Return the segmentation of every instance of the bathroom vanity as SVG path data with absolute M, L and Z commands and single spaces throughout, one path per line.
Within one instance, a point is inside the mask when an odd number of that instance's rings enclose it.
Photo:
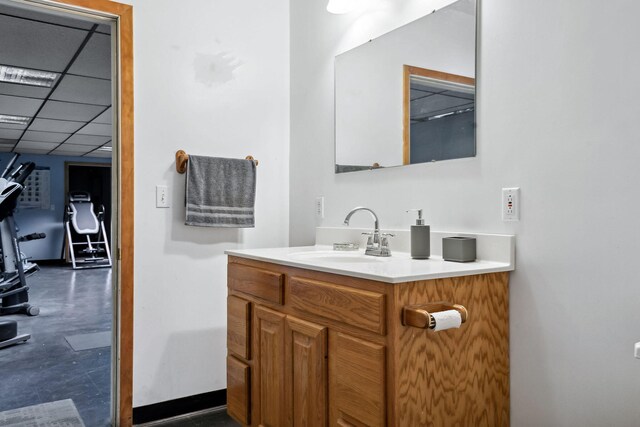
M 385 260 L 375 260 L 360 254 L 336 254 L 327 247 L 309 247 L 228 251 L 228 314 L 227 409 L 229 414 L 243 425 L 260 426 L 505 426 L 509 424 L 509 371 L 508 272 L 514 263 L 482 260 L 472 263 L 449 263 L 436 256 L 429 260 L 413 260 L 405 253 L 398 253 Z M 466 322 L 458 329 L 435 331 L 427 328 L 424 312 L 454 307 L 465 308 Z

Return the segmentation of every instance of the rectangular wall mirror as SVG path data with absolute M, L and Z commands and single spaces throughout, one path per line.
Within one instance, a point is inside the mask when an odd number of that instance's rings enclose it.
M 476 0 L 459 0 L 447 6 L 369 42 L 337 56 L 335 60 L 335 172 L 340 173 L 476 156 L 475 124 Z

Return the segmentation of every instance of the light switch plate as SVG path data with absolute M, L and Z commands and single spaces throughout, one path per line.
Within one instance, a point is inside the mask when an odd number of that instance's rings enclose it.
M 166 208 L 170 207 L 168 189 L 169 188 L 165 185 L 157 185 L 156 188 L 156 207 L 159 208 Z
M 634 353 L 636 358 L 640 359 L 640 342 L 639 342 L 635 344 L 635 351 Z

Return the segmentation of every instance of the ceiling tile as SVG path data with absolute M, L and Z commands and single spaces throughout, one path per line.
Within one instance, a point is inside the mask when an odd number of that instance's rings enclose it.
M 59 85 L 49 99 L 56 100 L 107 106 L 111 104 L 111 82 L 108 80 L 104 80 L 79 76 L 65 75 Z
M 79 129 L 87 123 L 85 122 L 57 120 L 36 118 L 33 122 L 28 130 L 41 131 L 59 132 L 68 133 L 74 133 Z
M 108 158 L 110 158 L 112 157 L 112 153 L 111 152 L 103 151 L 94 151 L 87 154 L 86 157 Z
M 28 130 L 24 135 L 22 139 L 26 141 L 52 142 L 60 143 L 66 140 L 71 134 L 65 133 L 42 132 L 38 131 L 34 131 Z
M 24 148 L 20 148 L 15 150 L 21 154 L 39 154 L 44 155 L 48 154 L 50 150 Z
M 9 129 L 0 129 L 0 139 L 6 139 L 17 140 L 23 132 L 23 130 Z
M 0 114 L 32 117 L 35 114 L 42 103 L 42 100 L 10 96 L 4 95 L 0 95 Z
M 411 119 L 427 117 L 438 114 L 443 114 L 459 108 L 466 108 L 473 105 L 473 101 L 465 99 L 437 94 L 426 98 L 423 98 L 412 101 L 411 106 Z
M 111 79 L 111 36 L 94 33 L 85 47 L 75 61 L 67 73 L 72 74 L 107 79 Z
M 101 136 L 81 135 L 75 134 L 64 144 L 75 144 L 89 146 L 93 146 L 93 147 L 102 145 L 107 142 L 112 138 L 109 137 Z
M 89 123 L 84 127 L 77 132 L 77 134 L 86 135 L 94 135 L 111 137 L 112 133 L 112 125 L 106 124 Z
M 25 129 L 27 125 L 25 124 L 18 124 L 4 123 L 0 123 L 0 129 L 18 129 L 23 130 Z
M 56 148 L 60 144 L 52 142 L 46 142 L 24 141 L 20 141 L 15 149 L 19 151 L 23 149 L 36 149 L 50 151 Z
M 0 15 L 0 58 L 2 64 L 56 72 L 60 72 L 64 70 L 87 35 L 86 31 L 16 18 Z
M 55 11 L 49 9 L 45 12 L 26 7 L 22 7 L 19 5 L 12 5 L 12 6 L 0 4 L 0 13 L 33 20 L 45 21 L 49 23 L 74 27 L 80 29 L 90 29 L 94 24 L 84 19 L 69 17 L 67 12 L 63 14 L 66 16 L 58 16 Z
M 96 30 L 96 31 L 107 34 L 112 34 L 112 26 L 109 24 L 100 24 Z
M 104 107 L 69 103 L 48 100 L 46 103 L 41 112 L 39 113 L 38 118 L 45 118 L 65 120 L 84 121 L 90 121 L 104 110 Z
M 27 97 L 44 99 L 50 92 L 51 88 L 47 88 L 32 86 L 2 82 L 0 82 L 0 94 Z
M 64 153 L 70 155 L 80 155 L 85 154 L 93 150 L 94 148 L 89 146 L 68 144 L 66 143 L 58 147 L 52 154 L 57 154 Z
M 70 152 L 58 151 L 54 151 L 50 153 L 48 153 L 48 155 L 61 156 L 68 156 L 66 157 L 74 156 L 78 156 L 76 157 L 82 156 L 87 153 L 84 151 L 79 151 L 75 152 L 71 151 Z
M 108 124 L 112 124 L 112 117 L 113 111 L 111 107 L 105 111 L 99 116 L 93 120 L 93 123 Z

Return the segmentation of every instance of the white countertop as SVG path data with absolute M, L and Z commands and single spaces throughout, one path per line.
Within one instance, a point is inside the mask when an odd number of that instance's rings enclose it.
M 482 260 L 466 263 L 444 261 L 439 255 L 432 255 L 430 259 L 424 260 L 413 260 L 407 252 L 393 252 L 391 257 L 376 257 L 363 255 L 364 249 L 359 249 L 357 254 L 350 252 L 333 251 L 331 245 L 315 245 L 317 246 L 228 250 L 224 252 L 228 255 L 273 263 L 288 266 L 379 281 L 389 283 L 396 283 L 499 272 L 510 271 L 514 270 L 514 259 L 500 261 Z

